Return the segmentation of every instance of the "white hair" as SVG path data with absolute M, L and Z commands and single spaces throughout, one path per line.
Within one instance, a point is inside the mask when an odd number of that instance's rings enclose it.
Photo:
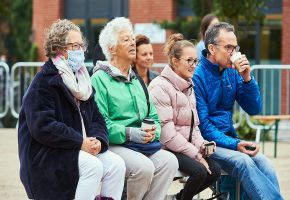
M 109 62 L 112 58 L 112 56 L 109 50 L 111 48 L 116 46 L 118 41 L 118 34 L 123 31 L 127 30 L 133 33 L 133 29 L 132 24 L 129 19 L 128 19 L 124 17 L 117 17 L 115 18 L 106 24 L 106 25 L 102 30 L 99 36 L 99 43 L 106 58 Z

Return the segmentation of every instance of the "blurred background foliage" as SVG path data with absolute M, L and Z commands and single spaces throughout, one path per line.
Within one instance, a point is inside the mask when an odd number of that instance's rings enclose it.
M 245 140 L 255 140 L 256 133 L 256 129 L 251 128 L 248 124 L 247 124 L 245 116 L 243 118 L 240 125 L 236 130 L 238 135 L 240 139 Z M 262 131 L 261 137 L 261 141 L 263 139 L 266 141 L 270 141 L 271 139 L 271 137 L 269 131 Z M 253 124 L 260 125 L 267 125 L 257 120 L 252 117 L 250 117 L 250 119 Z M 233 121 L 239 121 L 239 112 L 235 113 Z
M 165 20 L 160 23 L 161 27 L 167 29 L 173 30 L 175 32 L 180 32 L 184 34 L 185 38 L 190 39 L 194 38 L 195 39 L 199 39 L 199 28 L 202 17 L 209 13 L 217 15 L 220 21 L 226 21 L 234 25 L 236 30 L 238 29 L 238 25 L 240 21 L 241 21 L 247 25 L 253 25 L 257 20 L 261 22 L 263 21 L 264 17 L 262 10 L 266 8 L 266 0 L 193 0 L 189 1 L 181 0 L 177 0 L 176 2 L 179 6 L 183 7 L 190 7 L 194 15 L 189 17 L 177 17 L 173 22 Z
M 8 56 L 8 63 L 12 64 L 17 61 L 35 61 L 37 57 L 37 51 L 36 47 L 32 42 L 32 0 L 1 0 L 0 3 L 0 38 L 0 54 L 4 54 Z
M 32 0 L 0 0 L 0 56 L 5 54 L 7 64 L 11 67 L 15 62 L 26 61 L 37 61 L 37 47 L 32 41 Z M 17 120 L 9 112 L 5 117 L 1 119 L 0 126 L 7 127 L 15 127 Z

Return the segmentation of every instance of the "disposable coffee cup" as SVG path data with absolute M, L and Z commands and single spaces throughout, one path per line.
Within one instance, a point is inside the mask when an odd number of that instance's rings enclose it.
M 241 66 L 238 65 L 238 59 L 242 56 L 241 53 L 242 52 L 237 52 L 231 56 L 230 59 L 233 64 L 238 71 L 241 72 L 243 72 L 241 70 Z
M 149 130 L 153 130 L 154 127 L 155 129 L 155 123 L 153 119 L 149 118 L 144 118 L 141 125 L 141 129 L 144 131 Z
M 208 143 L 204 144 L 205 148 L 205 151 L 206 155 L 210 155 L 214 153 L 214 144 L 210 142 L 211 143 Z

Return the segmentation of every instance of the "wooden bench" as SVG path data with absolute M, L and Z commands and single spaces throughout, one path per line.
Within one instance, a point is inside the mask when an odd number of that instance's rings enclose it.
M 270 125 L 266 128 L 262 128 L 265 130 L 271 130 L 273 125 L 275 125 L 274 138 L 274 158 L 278 157 L 277 156 L 277 140 L 279 124 L 280 120 L 290 119 L 290 115 L 255 115 L 254 118 L 265 124 Z

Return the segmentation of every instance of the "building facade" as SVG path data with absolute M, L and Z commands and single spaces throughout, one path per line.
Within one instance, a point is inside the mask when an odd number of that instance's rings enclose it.
M 139 24 L 157 22 L 165 20 L 172 21 L 178 16 L 186 17 L 192 14 L 190 7 L 176 5 L 176 0 L 165 0 L 161 1 L 147 0 L 57 0 L 53 1 L 39 0 L 33 0 L 33 26 L 34 40 L 39 48 L 39 59 L 44 61 L 45 57 L 42 48 L 44 34 L 43 30 L 49 26 L 55 20 L 61 18 L 66 18 L 71 20 L 80 26 L 89 42 L 90 46 L 89 50 L 93 52 L 93 47 L 96 43 L 98 39 L 98 35 L 101 29 L 106 22 L 118 16 L 124 16 L 130 18 L 134 25 Z M 289 34 L 289 5 L 290 0 L 280 0 L 269 4 L 266 15 L 266 19 L 259 33 L 260 40 L 263 41 L 255 48 L 250 48 L 258 42 L 255 41 L 257 33 L 255 26 L 248 30 L 246 38 L 240 38 L 242 49 L 246 50 L 249 58 L 254 61 L 257 60 L 255 49 L 258 49 L 259 54 L 258 57 L 258 63 L 262 62 L 271 63 L 290 63 L 288 43 L 290 37 L 286 34 Z M 154 43 L 155 57 L 156 63 L 166 62 L 165 58 L 162 54 L 162 49 L 163 43 Z M 89 58 L 93 55 L 89 53 Z M 166 34 L 168 37 L 169 32 Z
M 44 30 L 50 26 L 52 22 L 60 18 L 66 18 L 71 20 L 80 26 L 83 31 L 86 38 L 89 42 L 89 58 L 92 58 L 94 47 L 98 39 L 98 35 L 104 24 L 115 17 L 123 16 L 130 18 L 133 24 L 140 23 L 140 24 L 147 23 L 151 23 L 154 21 L 161 21 L 165 19 L 170 21 L 174 19 L 176 8 L 173 0 L 165 0 L 161 1 L 149 0 L 56 0 L 52 1 L 42 0 L 33 0 L 33 33 L 35 42 L 39 48 L 39 60 L 43 61 L 46 59 L 42 48 L 44 36 Z M 153 46 L 155 54 L 155 62 L 166 62 L 164 55 L 162 53 L 162 48 L 163 44 L 154 44 Z
M 89 47 L 88 58 L 92 59 L 94 47 L 98 40 L 98 35 L 104 24 L 115 17 L 122 16 L 128 17 L 132 22 L 134 26 L 149 24 L 153 22 L 159 22 L 163 20 L 173 21 L 178 16 L 185 16 L 191 14 L 188 8 L 183 8 L 176 4 L 176 0 L 164 0 L 160 1 L 152 0 L 56 0 L 52 1 L 42 0 L 33 0 L 33 32 L 34 40 L 39 49 L 39 60 L 42 61 L 46 60 L 42 46 L 44 37 L 44 30 L 50 26 L 52 22 L 60 18 L 66 18 L 71 20 L 80 26 L 83 31 L 85 36 L 89 42 Z M 245 52 L 252 63 L 271 64 L 290 64 L 290 0 L 278 0 L 268 6 L 269 8 L 266 14 L 266 19 L 263 25 L 259 27 L 253 27 L 247 31 L 247 37 L 240 38 L 239 42 L 243 52 Z M 289 70 L 274 76 L 280 80 L 278 87 L 281 88 L 281 94 L 278 98 L 280 105 L 273 109 L 279 110 L 279 113 L 290 113 L 290 73 Z M 166 63 L 167 61 L 162 52 L 165 38 L 160 37 L 159 42 L 153 43 L 154 53 L 154 59 L 155 63 Z M 166 31 L 164 37 L 168 37 L 170 32 Z

